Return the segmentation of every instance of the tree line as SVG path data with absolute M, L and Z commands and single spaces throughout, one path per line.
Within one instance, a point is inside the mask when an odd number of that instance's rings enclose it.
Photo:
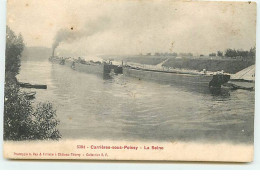
M 254 46 L 252 49 L 251 47 L 249 51 L 245 50 L 237 49 L 239 50 L 233 49 L 227 49 L 223 52 L 224 51 L 218 51 L 215 53 L 211 53 L 207 56 L 215 57 L 217 56 L 220 57 L 238 58 L 246 58 L 251 57 L 251 58 L 255 57 L 256 52 L 256 48 Z M 153 54 L 155 55 L 153 56 L 173 56 L 178 57 L 176 56 L 187 57 L 191 57 L 194 55 L 191 53 L 175 53 L 177 52 L 169 53 L 168 52 L 162 53 L 157 52 Z M 147 53 L 146 56 L 152 56 L 152 53 Z M 198 55 L 201 57 L 206 56 L 203 54 Z
M 225 52 L 219 51 L 216 52 L 218 53 L 210 53 L 209 56 L 215 56 L 224 57 L 222 56 L 233 58 L 241 57 L 244 58 L 251 57 L 255 57 L 256 52 L 256 48 L 254 46 L 253 48 L 249 48 L 251 49 L 247 51 L 246 50 L 242 50 L 230 49 L 225 50 Z

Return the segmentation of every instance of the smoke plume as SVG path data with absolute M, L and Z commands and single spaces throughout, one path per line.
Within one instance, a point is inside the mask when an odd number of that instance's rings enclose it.
M 68 42 L 72 42 L 82 38 L 86 38 L 95 34 L 108 28 L 109 26 L 109 19 L 102 17 L 103 18 L 99 18 L 93 21 L 89 21 L 80 29 L 77 28 L 77 26 L 72 26 L 68 28 L 65 28 L 61 29 L 56 33 L 52 47 L 54 53 L 54 51 L 62 42 L 66 43 Z

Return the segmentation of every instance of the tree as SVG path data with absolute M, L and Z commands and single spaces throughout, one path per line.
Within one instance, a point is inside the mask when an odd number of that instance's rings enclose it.
M 237 53 L 238 52 L 234 49 L 227 49 L 225 53 L 225 56 L 228 57 L 234 57 L 238 56 Z
M 222 57 L 223 56 L 223 52 L 219 51 L 217 52 L 217 56 Z
M 61 138 L 61 136 L 59 132 L 56 128 L 59 123 L 59 121 L 55 118 L 56 116 L 56 109 L 55 111 L 51 103 L 47 102 L 48 103 L 38 103 L 36 107 L 32 113 L 32 118 L 29 118 L 28 125 L 30 122 L 30 126 L 26 129 L 30 129 L 29 134 L 30 139 L 39 139 L 41 140 L 46 139 L 50 139 L 55 140 Z
M 26 128 L 26 122 L 28 118 L 33 110 L 31 104 L 31 102 L 26 99 L 20 92 L 18 85 L 14 81 L 12 75 L 8 74 L 6 78 L 5 87 L 5 93 L 4 114 L 4 139 L 7 140 L 18 140 L 22 139 L 24 135 L 26 136 L 25 132 L 24 131 Z
M 216 53 L 212 53 L 210 54 L 208 55 L 210 56 L 216 56 Z
M 4 140 L 33 140 L 54 139 L 58 139 L 62 137 L 59 132 L 56 128 L 59 123 L 59 121 L 55 119 L 56 115 L 56 111 L 53 108 L 51 103 L 41 103 L 37 104 L 35 110 L 32 106 L 31 101 L 26 99 L 25 93 L 21 92 L 16 84 L 9 84 L 5 86 L 5 97 L 4 120 Z
M 58 139 L 62 137 L 59 132 L 56 128 L 59 123 L 59 121 L 55 119 L 56 113 L 51 103 L 40 103 L 36 105 L 36 108 L 33 108 L 31 101 L 26 98 L 26 93 L 20 90 L 20 88 L 16 76 L 19 72 L 20 67 L 21 63 L 20 59 L 24 46 L 23 40 L 21 34 L 17 37 L 13 31 L 7 26 L 6 47 L 6 54 L 5 87 L 4 119 L 4 140 L 29 140 Z
M 249 56 L 254 57 L 255 57 L 256 53 L 256 47 L 252 47 L 254 48 L 250 48 L 249 55 Z
M 21 60 L 20 60 L 22 52 L 24 48 L 23 38 L 21 34 L 20 33 L 17 37 L 15 34 L 7 25 L 6 36 L 6 59 L 5 68 L 5 72 L 10 74 L 11 72 L 15 77 L 19 72 L 20 68 Z
M 243 57 L 247 57 L 249 55 L 249 51 L 237 50 L 237 56 Z
M 251 57 L 255 57 L 255 48 L 256 47 L 252 48 L 248 51 L 245 51 L 241 49 L 239 50 L 231 49 L 227 49 L 225 53 L 225 56 L 228 57 L 237 57 L 244 58 Z
M 193 54 L 191 53 L 181 53 L 178 55 L 183 56 L 193 56 Z

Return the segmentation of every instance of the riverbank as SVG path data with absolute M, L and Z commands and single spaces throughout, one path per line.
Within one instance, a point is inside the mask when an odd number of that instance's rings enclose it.
M 132 56 L 100 56 L 101 58 L 106 59 L 117 61 L 117 62 L 122 61 L 125 63 L 131 62 L 140 64 L 149 65 L 157 65 L 163 62 L 162 66 L 167 67 L 191 70 L 195 70 L 202 71 L 204 68 L 205 70 L 214 72 L 224 70 L 224 72 L 228 73 L 233 74 L 237 72 L 254 64 L 255 64 L 255 58 L 240 58 L 234 59 L 226 57 L 211 57 L 207 56 L 199 57 L 187 57 L 165 56 L 142 56 L 134 55 Z
M 206 70 L 214 72 L 224 70 L 224 72 L 226 72 L 232 74 L 236 73 L 256 63 L 254 59 L 230 59 L 226 58 L 220 59 L 209 59 L 211 58 L 205 59 L 198 58 L 196 59 L 177 59 L 171 58 L 164 63 L 163 66 L 168 67 L 179 68 L 195 70 L 201 70 L 206 69 Z

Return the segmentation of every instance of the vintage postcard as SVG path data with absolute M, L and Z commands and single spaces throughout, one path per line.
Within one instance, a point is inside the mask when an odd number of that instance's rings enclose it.
M 253 161 L 254 149 L 255 66 L 256 44 L 256 2 L 251 2 L 148 0 L 54 0 L 7 0 L 7 9 L 4 114 L 4 157 L 10 159 L 67 159 L 90 160 L 137 160 L 249 162 Z

